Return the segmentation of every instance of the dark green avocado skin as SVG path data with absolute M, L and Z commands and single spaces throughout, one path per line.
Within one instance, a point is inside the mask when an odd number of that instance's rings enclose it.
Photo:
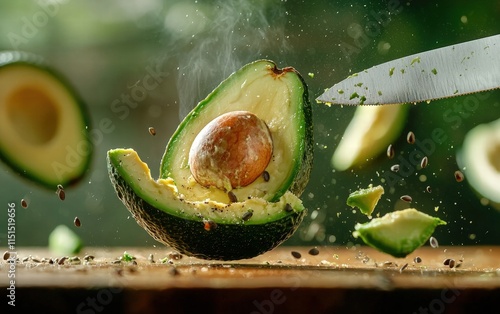
M 108 162 L 108 172 L 118 197 L 124 204 L 138 223 L 142 227 L 156 240 L 186 255 L 207 260 L 222 260 L 226 261 L 252 258 L 271 250 L 289 238 L 295 231 L 302 221 L 307 211 L 295 212 L 279 220 L 259 225 L 245 225 L 243 221 L 239 224 L 220 224 L 212 227 L 209 231 L 205 230 L 205 224 L 201 217 L 197 220 L 191 220 L 171 215 L 153 206 L 137 195 L 118 173 L 112 163 Z
M 302 143 L 304 152 L 302 158 L 301 166 L 298 172 L 297 177 L 292 185 L 289 189 L 294 195 L 300 196 L 305 189 L 309 181 L 314 159 L 314 135 L 313 120 L 312 107 L 309 98 L 307 86 L 302 76 L 295 70 L 293 70 L 301 80 L 304 87 L 303 100 L 304 104 L 303 111 L 305 123 L 305 139 Z

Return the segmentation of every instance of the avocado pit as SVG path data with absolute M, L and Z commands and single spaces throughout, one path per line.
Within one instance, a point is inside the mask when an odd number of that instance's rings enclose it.
M 255 181 L 265 170 L 271 159 L 273 151 L 273 144 L 270 132 L 265 122 L 249 111 L 233 111 L 221 115 L 210 122 L 203 128 L 195 138 L 189 152 L 189 166 L 194 179 L 200 184 L 207 187 L 213 186 L 223 190 L 229 191 L 235 188 L 244 187 Z

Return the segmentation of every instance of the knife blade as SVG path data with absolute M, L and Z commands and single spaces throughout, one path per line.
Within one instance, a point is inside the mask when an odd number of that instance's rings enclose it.
M 352 75 L 328 89 L 315 100 L 329 104 L 352 105 L 368 105 L 416 103 L 495 89 L 500 87 L 500 35 L 492 36 L 452 45 L 411 55 L 384 63 Z

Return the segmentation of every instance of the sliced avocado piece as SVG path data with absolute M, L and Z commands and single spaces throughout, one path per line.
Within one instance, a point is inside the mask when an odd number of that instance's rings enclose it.
M 500 203 L 500 119 L 487 123 L 481 124 L 468 131 L 464 139 L 463 144 L 457 156 L 458 163 L 463 169 L 468 182 L 473 189 L 483 197 L 495 203 Z
M 312 114 L 306 86 L 300 74 L 290 66 L 279 70 L 273 62 L 266 60 L 258 60 L 242 67 L 223 82 L 191 111 L 180 124 L 167 145 L 160 167 L 160 178 L 156 181 L 151 178 L 149 169 L 132 149 L 117 149 L 108 151 L 107 155 L 109 175 L 118 196 L 140 224 L 152 237 L 184 254 L 206 259 L 231 260 L 250 258 L 272 249 L 290 237 L 295 231 L 305 215 L 306 211 L 299 197 L 308 182 L 313 160 Z M 258 163 L 261 174 L 254 179 L 232 182 L 226 176 L 245 177 L 248 172 L 238 173 L 242 169 L 251 168 L 252 172 Z M 222 171 L 226 159 L 237 168 L 234 173 Z M 272 152 L 270 159 L 262 163 L 257 159 L 264 155 L 262 147 Z M 256 123 L 258 129 L 246 129 L 247 118 Z M 249 144 L 234 150 L 233 142 Z M 232 155 L 233 151 L 245 153 Z
M 24 52 L 6 51 L 0 53 L 0 158 L 16 172 L 48 188 L 53 189 L 59 184 L 67 186 L 77 182 L 83 177 L 91 162 L 92 144 L 89 138 L 89 120 L 85 105 L 80 97 L 67 81 L 46 64 L 40 57 Z
M 224 81 L 186 116 L 173 135 L 168 144 L 161 162 L 160 178 L 171 178 L 175 181 L 180 193 L 184 194 L 189 200 L 203 200 L 207 198 L 227 203 L 227 193 L 221 189 L 212 188 L 208 189 L 194 181 L 188 162 L 190 147 L 201 130 L 214 119 L 225 113 L 242 110 L 251 112 L 266 123 L 272 136 L 273 146 L 273 154 L 266 170 L 269 175 L 269 182 L 261 177 L 248 186 L 232 190 L 237 199 L 244 199 L 250 196 L 262 198 L 271 201 L 277 201 L 287 190 L 299 196 L 308 182 L 313 159 L 313 143 L 312 114 L 305 82 L 297 71 L 289 66 L 279 70 L 272 61 L 259 60 L 244 66 Z
M 115 149 L 108 151 L 107 158 L 110 178 L 118 196 L 129 210 L 138 223 L 142 227 L 156 240 L 179 251 L 180 253 L 204 259 L 234 260 L 254 257 L 272 249 L 291 236 L 305 216 L 306 211 L 299 198 L 290 192 L 285 192 L 277 202 L 270 202 L 260 198 L 245 198 L 242 202 L 225 203 L 212 200 L 191 200 L 184 197 L 172 178 L 152 180 L 149 169 L 133 149 Z M 245 213 L 252 212 L 251 218 Z
M 432 217 L 413 208 L 409 208 L 403 210 L 395 211 L 387 214 L 380 218 L 375 218 L 366 223 L 360 224 L 356 224 L 353 234 L 354 237 L 359 237 L 368 245 L 380 251 L 391 255 L 397 258 L 401 258 L 405 257 L 424 244 L 430 237 L 438 225 L 446 225 L 446 222 L 436 217 Z
M 382 152 L 386 150 L 389 144 L 393 143 L 400 135 L 405 124 L 409 108 L 408 104 L 402 105 L 358 106 L 351 121 L 348 126 L 332 157 L 332 166 L 339 171 L 343 171 L 362 164 L 377 156 Z
M 50 233 L 48 241 L 48 246 L 50 251 L 56 254 L 67 255 L 76 254 L 80 252 L 83 246 L 83 243 L 81 239 L 75 232 L 65 225 L 59 225 Z
M 346 202 L 348 206 L 354 207 L 358 207 L 363 214 L 370 216 L 373 212 L 385 189 L 380 185 L 374 187 L 371 183 L 368 188 L 364 189 L 360 189 L 351 193 L 348 197 Z

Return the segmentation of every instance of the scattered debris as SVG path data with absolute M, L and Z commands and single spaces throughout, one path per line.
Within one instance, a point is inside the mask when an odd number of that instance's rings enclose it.
M 412 197 L 408 195 L 404 195 L 399 198 L 404 201 L 410 203 L 408 202 L 412 202 Z
M 319 254 L 319 250 L 315 247 L 313 248 L 311 248 L 308 252 L 309 254 L 315 256 Z
M 431 236 L 429 240 L 429 242 L 432 248 L 438 248 L 439 246 L 437 239 Z

